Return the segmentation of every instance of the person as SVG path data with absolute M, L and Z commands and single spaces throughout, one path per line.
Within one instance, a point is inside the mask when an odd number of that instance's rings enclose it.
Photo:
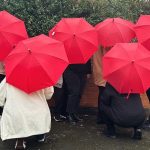
M 0 62 L 0 83 L 5 77 L 5 73 L 4 66 L 3 62 Z M 0 117 L 2 115 L 3 107 L 0 107 Z
M 55 109 L 58 108 L 55 112 L 57 111 L 57 116 L 55 115 L 54 117 L 55 121 L 60 121 L 60 115 L 62 121 L 62 115 L 64 120 L 65 119 L 64 116 L 66 117 L 70 124 L 74 125 L 78 122 L 84 121 L 78 116 L 78 111 L 81 97 L 83 93 L 84 88 L 87 76 L 87 74 L 90 74 L 91 72 L 91 62 L 90 60 L 85 64 L 70 64 L 66 69 L 63 74 L 63 84 L 61 89 L 60 89 L 57 88 L 56 94 L 54 98 L 57 102 L 55 103 L 57 107 L 55 107 Z M 58 91 L 59 90 L 59 93 Z
M 49 133 L 51 126 L 51 117 L 48 105 L 46 99 L 50 99 L 52 96 L 54 91 L 52 86 L 48 88 L 46 88 L 30 94 L 28 94 L 13 86 L 8 83 L 6 83 L 6 78 L 1 82 L 0 87 L 0 106 L 4 106 L 3 115 L 2 113 L 1 122 L 1 138 L 2 140 L 13 139 L 17 139 L 16 142 L 15 149 L 24 149 L 26 148 L 25 141 L 27 137 L 34 135 L 38 136 L 37 137 L 38 142 L 44 142 L 45 138 L 45 133 Z
M 58 81 L 54 87 L 54 91 L 55 91 L 53 95 L 54 100 L 55 104 L 54 107 L 54 120 L 57 122 L 62 122 L 66 120 L 67 119 L 66 108 L 66 104 L 67 96 L 64 83 L 63 82 L 63 74 L 59 79 Z
M 117 125 L 121 127 L 130 128 L 130 127 L 134 129 L 132 138 L 140 140 L 142 137 L 142 133 L 141 128 L 143 123 L 145 119 L 145 112 L 141 101 L 140 94 L 132 94 L 134 93 L 128 94 L 121 94 L 116 91 L 109 83 L 106 83 L 105 89 L 101 97 L 101 111 L 103 112 L 102 115 L 104 115 L 106 125 L 107 129 L 106 131 L 106 135 L 113 138 L 116 138 L 115 125 Z
M 97 123 L 99 124 L 104 123 L 102 117 L 101 113 L 102 113 L 100 109 L 101 96 L 105 88 L 106 81 L 103 79 L 102 72 L 102 58 L 105 54 L 110 48 L 109 47 L 107 48 L 100 47 L 99 50 L 94 53 L 93 57 L 92 61 L 93 59 L 93 72 L 94 82 L 96 86 L 97 86 L 99 91 L 98 96 L 98 108 L 97 119 Z

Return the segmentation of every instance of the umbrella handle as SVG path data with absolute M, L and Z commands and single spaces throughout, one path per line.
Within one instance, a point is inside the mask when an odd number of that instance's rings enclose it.
M 128 94 L 126 98 L 128 100 L 129 97 L 132 91 L 132 89 L 130 89 Z

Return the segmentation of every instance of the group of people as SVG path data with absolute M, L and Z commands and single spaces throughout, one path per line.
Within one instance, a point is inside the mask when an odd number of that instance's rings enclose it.
M 44 142 L 45 138 L 45 133 L 49 132 L 51 128 L 51 117 L 50 110 L 47 103 L 47 100 L 51 99 L 52 95 L 53 95 L 55 101 L 54 118 L 55 121 L 60 122 L 67 120 L 74 126 L 78 122 L 84 121 L 78 116 L 78 111 L 80 103 L 81 98 L 88 74 L 90 74 L 93 67 L 93 72 L 95 83 L 99 87 L 98 104 L 98 108 L 97 123 L 102 123 L 106 124 L 106 130 L 105 134 L 109 137 L 116 138 L 115 125 L 127 128 L 133 128 L 133 139 L 142 139 L 142 133 L 141 129 L 145 120 L 145 112 L 141 101 L 140 94 L 121 94 L 118 92 L 108 83 L 102 78 L 102 64 L 101 60 L 103 56 L 109 49 L 100 49 L 93 55 L 92 62 L 91 66 L 91 59 L 85 64 L 72 64 L 68 66 L 59 80 L 56 85 L 46 88 L 30 94 L 26 94 L 26 93 L 13 86 L 8 83 L 6 83 L 5 74 L 3 63 L 0 63 L 0 101 L 1 111 L 2 115 L 0 123 L 1 129 L 1 140 L 16 139 L 15 149 L 26 149 L 26 138 L 30 136 L 35 136 L 38 142 Z M 150 117 L 146 120 L 146 124 L 150 125 Z M 150 97 L 150 88 L 147 92 L 148 99 Z M 2 113 L 2 107 L 4 108 Z
M 141 129 L 144 122 L 144 126 L 150 126 L 150 120 L 149 115 L 145 122 L 145 117 L 146 117 L 145 111 L 141 99 L 140 94 L 121 94 L 115 90 L 112 86 L 103 79 L 102 74 L 102 58 L 104 55 L 110 48 L 102 48 L 96 52 L 93 56 L 92 61 L 92 65 L 95 84 L 96 84 L 99 90 L 98 101 L 98 107 L 97 122 L 98 124 L 105 123 L 106 125 L 106 129 L 105 134 L 109 137 L 116 138 L 115 125 L 122 127 L 129 128 L 133 128 L 132 138 L 140 140 L 142 137 L 142 133 Z M 83 120 L 76 115 L 78 111 L 79 104 L 86 79 L 86 75 L 91 73 L 91 66 L 90 61 L 84 65 L 78 64 L 80 65 L 70 65 L 66 70 L 63 75 L 61 79 L 62 86 L 60 87 L 55 86 L 55 91 L 54 95 L 55 103 L 55 112 L 54 117 L 55 121 L 59 122 L 63 121 L 67 119 L 70 123 L 75 125 L 78 122 Z M 149 99 L 150 97 L 150 88 L 146 92 Z M 63 83 L 62 81 L 63 78 Z
M 98 107 L 97 122 L 98 124 L 105 123 L 106 125 L 106 129 L 105 133 L 108 137 L 115 138 L 116 138 L 115 124 L 116 125 L 122 127 L 129 128 L 133 128 L 133 131 L 132 138 L 140 140 L 142 137 L 142 133 L 141 128 L 144 127 L 150 127 L 150 115 L 146 116 L 145 111 L 143 107 L 141 99 L 140 94 L 131 94 L 133 93 L 127 94 L 121 94 L 114 88 L 102 78 L 102 58 L 104 55 L 110 48 L 104 48 L 100 47 L 102 48 L 94 54 L 93 57 L 93 74 L 95 79 L 95 83 L 98 87 L 99 91 L 98 100 Z M 146 92 L 148 98 L 150 101 L 150 90 L 149 88 Z

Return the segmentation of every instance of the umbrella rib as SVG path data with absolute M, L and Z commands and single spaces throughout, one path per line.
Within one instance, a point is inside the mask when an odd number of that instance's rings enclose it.
M 79 51 L 81 56 L 83 59 L 84 60 L 85 60 L 82 54 L 83 54 L 79 45 L 77 41 L 77 37 L 76 39 L 73 40 L 75 40 L 78 47 L 79 47 L 80 51 Z M 72 40 L 72 42 L 73 42 L 73 41 Z
M 123 68 L 129 65 L 129 63 L 125 64 L 112 71 L 111 72 L 111 73 L 107 74 L 109 75 L 114 74 L 112 73 L 117 72 L 120 68 Z M 116 58 L 115 57 L 115 59 L 116 59 Z M 106 76 L 107 76 L 108 75 L 106 75 Z
M 47 56 L 60 60 L 65 62 L 67 63 L 69 62 L 65 60 L 56 56 L 54 56 L 42 53 L 38 52 L 35 52 L 38 54 Z
M 93 43 L 90 41 L 85 40 L 83 37 L 76 36 L 79 38 L 81 38 L 81 39 L 86 41 L 94 45 L 96 44 L 94 43 Z M 93 30 L 90 30 L 86 31 L 82 33 L 79 34 L 82 34 L 87 32 L 91 32 Z
M 137 68 L 137 66 L 135 66 L 135 70 L 137 71 L 140 78 L 141 79 L 141 77 L 140 73 Z M 140 80 L 142 84 L 143 89 L 144 89 L 144 86 L 143 85 L 144 85 L 142 80 L 141 80 Z M 141 67 L 140 65 L 136 64 L 137 65 Z
M 68 28 L 69 30 L 67 31 L 72 31 L 70 27 L 66 21 L 64 17 L 63 20 L 63 21 Z M 64 33 L 64 30 L 63 31 Z
M 10 44 L 11 44 L 8 40 L 2 33 L 1 31 L 0 33 L 6 41 Z
M 43 64 L 39 62 L 35 56 L 34 57 L 39 65 L 43 66 Z M 44 74 L 46 74 L 46 75 L 53 84 L 56 84 L 50 79 L 49 75 L 48 77 L 46 73 Z M 47 72 L 46 71 L 44 67 L 40 67 L 42 68 L 43 71 L 44 69 L 44 72 Z
M 129 27 L 131 31 L 132 30 L 134 32 L 133 30 L 128 24 L 124 25 L 123 23 L 117 22 L 115 23 L 120 24 L 121 24 L 121 25 L 126 27 L 127 25 L 128 29 Z
M 150 24 L 148 25 L 136 25 L 135 28 L 145 27 L 146 26 L 150 26 Z
M 88 41 L 84 40 L 86 39 L 81 38 L 82 40 L 86 42 L 92 44 L 90 45 L 94 45 L 98 50 L 98 47 L 97 47 L 92 43 Z M 81 54 L 83 54 L 82 50 L 81 52 L 80 50 Z M 80 49 L 79 43 L 78 46 Z M 85 60 L 83 56 L 82 58 Z M 76 43 L 78 43 L 77 40 Z M 92 50 L 91 49 L 91 51 L 92 51 Z
M 16 36 L 24 38 L 24 36 L 21 36 L 21 35 L 10 32 L 6 31 L 1 31 L 1 33 L 5 33 L 12 34 Z
M 120 33 L 121 37 L 122 37 L 123 41 L 125 41 L 124 36 L 123 38 L 122 33 L 120 29 L 118 28 L 117 24 L 114 24 Z
M 21 20 L 20 20 L 17 18 L 19 20 L 17 20 L 14 22 L 0 28 L 2 30 L 8 27 L 13 25 L 14 24 L 20 22 L 21 22 L 25 23 Z
M 46 56 L 49 54 L 44 54 L 43 51 L 38 51 L 40 52 L 35 52 L 39 54 L 46 55 Z M 60 60 L 64 60 L 63 59 L 53 56 L 49 55 L 50 56 L 56 58 Z M 26 45 L 23 43 L 25 49 L 27 49 Z M 42 46 L 41 46 L 42 48 L 44 47 Z M 50 42 L 50 44 L 51 44 L 51 43 Z M 39 49 L 40 49 L 40 48 L 39 47 Z M 27 52 L 28 52 L 28 51 L 27 50 Z M 67 61 L 67 63 L 68 63 L 68 62 Z
M 104 23 L 100 25 L 100 27 L 97 26 L 97 30 L 101 29 L 106 26 L 110 24 L 112 21 L 108 21 L 110 22 L 105 23 L 107 22 L 101 22 Z M 95 25 L 95 27 L 96 27 L 96 26 Z

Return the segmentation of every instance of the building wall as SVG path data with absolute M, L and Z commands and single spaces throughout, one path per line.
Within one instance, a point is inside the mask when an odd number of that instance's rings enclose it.
M 97 107 L 97 102 L 98 92 L 98 88 L 96 86 L 95 84 L 94 86 L 93 77 L 92 75 L 87 81 L 84 91 L 81 101 L 80 105 L 84 107 Z M 150 108 L 150 105 L 146 95 L 145 94 L 141 94 L 142 102 L 144 107 L 146 108 Z

